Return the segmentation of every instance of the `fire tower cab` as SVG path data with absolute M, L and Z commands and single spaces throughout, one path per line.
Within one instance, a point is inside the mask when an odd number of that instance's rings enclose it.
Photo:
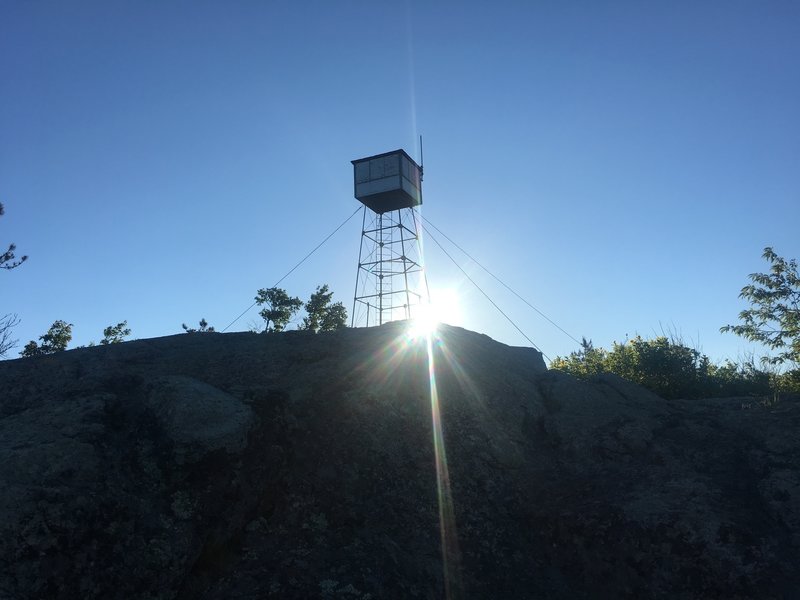
M 394 151 L 351 161 L 354 166 L 354 181 L 355 197 L 377 215 L 396 210 L 415 207 L 422 203 L 421 190 L 422 168 L 404 151 L 400 149 Z

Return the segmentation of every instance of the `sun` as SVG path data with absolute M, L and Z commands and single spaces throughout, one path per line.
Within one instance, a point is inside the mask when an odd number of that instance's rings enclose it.
M 439 324 L 439 320 L 436 317 L 432 304 L 424 304 L 417 307 L 415 316 L 410 321 L 410 325 L 407 334 L 411 339 L 424 338 L 434 334 Z
M 432 292 L 431 302 L 417 306 L 408 332 L 409 337 L 413 338 L 426 337 L 435 333 L 441 322 L 460 326 L 462 317 L 458 293 L 449 288 L 444 288 Z

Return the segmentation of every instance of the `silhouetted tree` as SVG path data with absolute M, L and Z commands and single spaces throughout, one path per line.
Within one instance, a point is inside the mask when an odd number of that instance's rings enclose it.
M 17 344 L 18 340 L 11 337 L 11 330 L 20 322 L 16 314 L 5 314 L 0 320 L 0 357 L 3 357 Z
M 23 256 L 18 259 L 16 258 L 15 253 L 16 248 L 15 244 L 11 243 L 6 251 L 0 255 L 0 268 L 9 270 L 17 267 L 27 260 L 28 256 Z M 1 202 L 0 205 L 0 216 L 4 215 L 4 208 Z
M 29 357 L 54 353 L 65 350 L 72 337 L 72 329 L 73 325 L 61 320 L 58 320 L 53 323 L 48 332 L 40 336 L 41 346 L 34 341 L 30 341 L 24 348 L 20 355 L 24 357 Z
M 106 327 L 103 332 L 104 336 L 100 343 L 100 344 L 105 345 L 123 342 L 125 337 L 129 336 L 131 333 L 131 329 L 127 327 L 127 322 L 126 320 L 116 325 Z
M 770 273 L 754 273 L 749 275 L 752 283 L 742 288 L 739 297 L 747 300 L 752 306 L 739 314 L 741 325 L 727 325 L 721 328 L 721 332 L 732 332 L 749 340 L 762 343 L 773 350 L 782 350 L 777 356 L 763 359 L 772 364 L 794 363 L 800 367 L 800 278 L 796 259 L 786 260 L 775 253 L 771 247 L 766 247 L 762 256 L 771 264 Z
M 204 318 L 200 319 L 198 328 L 192 328 L 188 327 L 185 323 L 182 326 L 186 333 L 198 333 L 215 332 L 214 326 L 209 326 L 207 322 Z
M 256 303 L 260 306 L 265 305 L 267 306 L 258 313 L 266 322 L 265 332 L 278 332 L 283 331 L 286 326 L 294 315 L 303 306 L 303 302 L 298 298 L 288 296 L 285 290 L 278 288 L 270 288 L 268 289 L 259 289 L 255 298 Z
M 11 330 L 20 322 L 16 314 L 9 313 L 0 318 L 0 357 L 4 357 L 10 349 L 17 345 L 18 340 L 11 337 Z M 16 246 L 13 243 L 9 245 L 7 250 L 0 255 L 0 268 L 9 270 L 17 267 L 27 260 L 28 256 L 23 256 L 17 259 L 15 255 Z M 0 216 L 4 215 L 4 206 L 0 202 Z
M 308 314 L 303 320 L 300 329 L 314 331 L 315 333 L 321 331 L 333 331 L 346 327 L 347 311 L 341 302 L 331 303 L 333 292 L 329 292 L 329 286 L 325 284 L 316 288 L 316 292 L 312 294 L 310 298 L 305 304 L 306 311 Z

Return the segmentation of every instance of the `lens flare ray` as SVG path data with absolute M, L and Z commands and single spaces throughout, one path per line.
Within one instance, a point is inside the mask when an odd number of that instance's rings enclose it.
M 436 381 L 436 373 L 432 337 L 432 332 L 428 331 L 425 341 L 427 350 L 433 439 L 437 485 L 437 496 L 439 507 L 439 520 L 445 594 L 446 599 L 457 598 L 461 596 L 460 558 L 448 464 L 441 417 L 441 412 Z

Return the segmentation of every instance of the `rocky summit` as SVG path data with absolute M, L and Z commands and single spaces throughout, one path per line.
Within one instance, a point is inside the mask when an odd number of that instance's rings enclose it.
M 316 598 L 328 599 L 439 598 L 799 598 L 800 589 L 800 401 L 743 399 L 668 402 L 618 377 L 602 376 L 587 382 L 547 369 L 538 351 L 511 347 L 462 329 L 444 326 L 431 339 L 410 337 L 403 323 L 331 333 L 234 334 L 196 333 L 89 348 L 0 364 L 0 598 L 85 598 L 89 599 Z

